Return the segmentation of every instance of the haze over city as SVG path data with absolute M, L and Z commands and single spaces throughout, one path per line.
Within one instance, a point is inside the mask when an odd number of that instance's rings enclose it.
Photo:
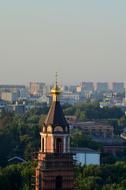
M 126 81 L 125 73 L 126 69 L 126 52 L 125 54 L 126 46 L 126 13 L 125 9 L 126 5 L 126 0 L 117 1 L 119 0 L 107 0 L 103 1 L 99 0 L 77 0 L 79 1 L 72 0 L 66 1 L 68 0 L 61 1 L 57 0 L 49 1 L 50 0 L 42 1 L 25 0 L 19 1 L 14 0 L 10 1 L 8 0 L 0 3 L 0 67 L 1 65 L 0 74 L 0 83 L 9 83 L 25 84 L 31 81 L 42 81 L 49 83 L 54 79 L 55 72 L 57 71 L 60 76 L 59 80 L 63 83 L 77 83 L 83 80 L 90 81 Z

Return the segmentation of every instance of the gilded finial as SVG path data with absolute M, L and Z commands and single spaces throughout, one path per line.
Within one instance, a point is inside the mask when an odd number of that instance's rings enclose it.
M 54 86 L 51 91 L 51 92 L 53 95 L 57 95 L 61 94 L 62 90 L 61 89 L 58 85 L 58 73 L 56 71 L 55 78 L 55 82 Z
M 55 77 L 56 81 L 55 82 L 57 86 L 58 83 L 58 73 L 56 71 Z

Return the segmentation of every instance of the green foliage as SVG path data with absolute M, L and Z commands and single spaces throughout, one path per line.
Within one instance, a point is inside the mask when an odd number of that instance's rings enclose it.
M 40 137 L 39 132 L 41 131 L 42 125 L 44 121 L 49 108 L 45 105 L 44 104 L 42 109 L 38 108 L 32 109 L 29 111 L 22 117 L 13 113 L 6 112 L 2 112 L 0 116 L 0 166 L 4 166 L 7 164 L 7 160 L 12 157 L 17 155 L 27 160 L 32 159 L 33 153 L 33 152 L 38 151 L 38 150 L 40 146 Z M 90 120 L 97 119 L 103 119 L 107 118 L 115 127 L 116 128 L 117 128 L 119 122 L 121 124 L 119 125 L 125 124 L 125 118 L 122 112 L 119 108 L 105 108 L 101 109 L 99 106 L 99 103 L 95 102 L 91 103 L 93 102 L 88 101 L 88 102 L 81 104 L 77 104 L 73 106 L 66 105 L 64 106 L 64 110 L 65 114 L 73 115 L 73 114 L 77 115 L 77 116 L 80 121 L 87 120 L 92 119 Z M 83 136 L 78 130 L 71 135 L 71 145 L 75 147 L 82 147 L 87 146 L 91 148 L 97 149 L 101 148 L 101 144 L 97 143 L 94 143 L 87 135 Z
M 28 163 L 26 164 L 21 164 L 11 165 L 6 167 L 2 169 L 0 169 L 0 189 L 3 190 L 26 190 L 24 189 L 31 190 L 32 188 L 31 184 L 32 180 L 32 177 L 34 173 L 34 169 L 32 165 L 32 163 Z
M 43 124 L 46 118 L 46 115 L 41 115 L 39 121 L 39 125 L 42 126 L 43 126 Z
M 70 106 L 66 108 L 64 108 L 64 113 L 67 115 L 76 115 L 78 119 L 78 120 L 83 121 L 88 120 L 92 120 L 96 119 L 94 120 L 105 119 L 118 119 L 124 116 L 124 114 L 122 110 L 120 109 L 122 108 L 114 107 L 110 108 L 108 107 L 100 108 L 100 106 L 98 102 L 93 102 L 87 101 L 87 102 L 79 104 L 76 104 L 72 106 Z
M 39 133 L 40 131 L 39 120 L 41 116 L 37 115 L 30 117 L 30 118 L 26 115 L 22 117 L 21 116 L 13 115 L 8 117 L 8 115 L 5 115 L 4 117 L 0 119 L 0 124 L 1 122 L 0 129 L 0 156 L 0 166 L 4 166 L 6 165 L 8 161 L 7 160 L 12 157 L 15 156 L 19 156 L 27 160 L 32 159 L 33 155 L 33 153 L 39 149 L 40 145 L 40 138 Z M 5 121 L 6 118 L 6 123 Z
M 34 152 L 39 150 L 40 144 L 40 138 L 39 134 L 46 115 L 48 111 L 48 107 L 44 106 L 43 109 L 32 109 L 26 114 L 22 117 L 11 113 L 1 113 L 0 118 L 0 166 L 2 167 L 8 165 L 8 159 L 14 156 L 20 156 L 27 160 L 31 160 Z M 126 164 L 123 162 L 119 162 L 114 165 L 88 166 L 80 168 L 76 168 L 76 172 L 77 176 L 75 185 L 78 190 L 99 190 L 116 189 L 121 190 L 126 189 L 126 173 L 125 175 L 126 168 Z M 80 121 L 88 120 L 101 119 L 105 119 L 118 129 L 118 124 L 122 127 L 126 125 L 124 115 L 119 108 L 105 108 L 101 109 L 98 103 L 87 102 L 83 104 L 78 104 L 74 106 L 70 106 L 68 105 L 64 106 L 64 110 L 65 114 L 72 115 L 76 115 Z M 31 177 L 34 172 L 31 164 L 21 164 L 17 165 L 13 165 L 0 169 L 0 189 L 3 190 L 18 190 L 31 190 L 30 183 L 31 185 Z M 82 131 L 76 130 L 72 132 L 71 139 L 71 146 L 76 147 L 89 147 L 95 149 L 99 149 L 102 145 L 98 143 L 94 143 L 90 137 L 82 135 Z M 123 155 L 123 161 L 126 157 L 120 152 L 117 156 L 121 158 Z M 110 154 L 110 163 L 116 162 L 114 161 Z M 106 160 L 108 159 L 106 156 Z M 105 156 L 104 159 L 105 162 Z
M 102 183 L 102 179 L 99 177 L 97 177 L 91 176 L 86 178 L 80 179 L 82 178 L 79 179 L 78 177 L 77 182 L 77 189 L 80 190 L 100 190 L 101 189 L 101 185 L 100 184 Z
M 101 163 L 108 164 L 112 164 L 116 162 L 116 157 L 112 155 L 114 154 L 109 153 L 102 153 L 101 156 Z
M 119 185 L 114 183 L 115 184 L 108 184 L 103 186 L 102 190 L 126 190 L 124 188 Z
M 118 125 L 121 127 L 126 127 L 126 117 L 125 116 L 121 117 L 118 121 Z
M 98 149 L 102 148 L 103 145 L 101 143 L 92 141 L 91 137 L 87 135 L 84 135 L 80 129 L 74 129 L 73 131 L 72 129 L 71 136 L 71 142 L 70 140 L 71 144 L 71 147 L 86 147 L 98 150 Z
M 112 153 L 102 153 L 101 156 L 101 163 L 104 164 L 113 164 L 117 162 L 118 161 L 125 161 L 126 159 L 126 149 L 124 149 L 119 151 L 115 154 L 117 155 L 113 155 Z
M 76 184 L 75 182 L 76 189 L 80 190 L 84 189 L 82 190 L 125 190 L 126 188 L 126 171 L 125 173 L 126 167 L 126 163 L 124 162 L 117 162 L 116 164 L 110 165 L 93 166 L 91 165 L 89 166 L 79 167 L 77 170 L 78 175 L 76 177 Z

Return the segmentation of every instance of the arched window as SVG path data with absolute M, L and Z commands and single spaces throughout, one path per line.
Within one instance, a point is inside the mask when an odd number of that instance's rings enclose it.
M 62 183 L 63 179 L 62 181 L 62 176 L 57 176 L 56 178 L 55 185 L 55 189 L 57 190 L 61 190 L 62 188 Z
M 63 128 L 61 126 L 57 126 L 54 128 L 54 132 L 63 132 Z
M 44 137 L 42 140 L 42 152 L 44 152 Z
M 63 151 L 63 140 L 60 138 L 56 138 L 56 152 L 58 153 L 62 153 Z

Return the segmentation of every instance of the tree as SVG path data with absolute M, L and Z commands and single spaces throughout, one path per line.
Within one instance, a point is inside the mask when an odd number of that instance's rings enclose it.
M 117 162 L 117 163 L 110 165 L 111 164 L 107 164 L 99 166 L 94 166 L 92 165 L 80 167 L 82 166 L 80 166 L 76 169 L 77 173 L 76 178 L 76 182 L 75 184 L 77 189 L 79 190 L 83 189 L 84 190 L 105 190 L 125 190 L 126 188 L 126 162 Z
M 32 175 L 33 177 L 34 172 L 33 163 L 30 163 L 30 162 L 26 164 L 17 164 L 8 166 L 2 169 L 0 169 L 0 189 L 3 190 L 23 190 L 28 189 L 26 190 L 31 190 L 33 189 L 31 185 Z
M 108 185 L 104 185 L 102 189 L 103 190 L 126 190 L 124 188 L 117 184 L 106 184 Z

